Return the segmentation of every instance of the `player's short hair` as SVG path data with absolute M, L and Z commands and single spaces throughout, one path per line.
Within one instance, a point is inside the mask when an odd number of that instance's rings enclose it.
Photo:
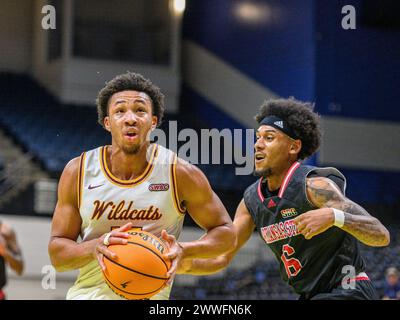
M 116 93 L 127 90 L 132 90 L 146 93 L 151 98 L 152 104 L 152 111 L 153 115 L 157 116 L 157 127 L 161 124 L 165 109 L 164 104 L 164 97 L 159 88 L 153 84 L 150 80 L 145 78 L 140 74 L 132 72 L 127 72 L 127 73 L 118 75 L 113 79 L 111 81 L 107 82 L 105 87 L 101 89 L 97 97 L 96 102 L 98 114 L 98 121 L 104 128 L 104 119 L 108 114 L 108 107 L 110 98 Z
M 275 99 L 267 100 L 261 105 L 259 113 L 255 116 L 255 120 L 259 123 L 267 116 L 275 116 L 287 122 L 288 125 L 294 133 L 302 142 L 302 147 L 298 155 L 299 160 L 305 159 L 318 150 L 321 142 L 321 132 L 319 124 L 319 115 L 313 111 L 314 107 L 314 104 L 297 100 L 292 97 L 285 99 Z

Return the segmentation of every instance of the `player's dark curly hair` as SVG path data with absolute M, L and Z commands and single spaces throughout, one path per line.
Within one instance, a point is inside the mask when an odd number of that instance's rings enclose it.
M 97 97 L 96 102 L 98 114 L 98 121 L 104 128 L 104 119 L 108 114 L 108 107 L 109 101 L 113 94 L 127 90 L 132 90 L 146 93 L 151 98 L 152 104 L 152 113 L 158 118 L 157 127 L 161 124 L 165 109 L 164 104 L 164 96 L 158 87 L 154 85 L 151 81 L 145 78 L 141 74 L 130 72 L 119 75 L 107 83 L 105 87 L 101 89 Z
M 265 101 L 261 106 L 259 113 L 255 116 L 255 120 L 259 123 L 267 116 L 275 116 L 280 118 L 288 124 L 295 134 L 302 142 L 302 147 L 297 157 L 302 160 L 312 155 L 319 148 L 321 141 L 321 132 L 319 124 L 319 115 L 313 111 L 314 107 L 314 104 L 300 101 L 291 97 L 287 99 L 273 99 Z

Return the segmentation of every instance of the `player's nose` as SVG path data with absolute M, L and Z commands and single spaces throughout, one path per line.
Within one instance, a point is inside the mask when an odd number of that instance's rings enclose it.
M 137 122 L 136 116 L 134 112 L 130 111 L 127 111 L 125 114 L 124 120 L 125 122 L 125 124 L 132 126 L 130 125 L 135 125 Z
M 260 151 L 264 149 L 264 144 L 261 140 L 263 139 L 259 139 L 255 141 L 254 147 L 255 151 Z

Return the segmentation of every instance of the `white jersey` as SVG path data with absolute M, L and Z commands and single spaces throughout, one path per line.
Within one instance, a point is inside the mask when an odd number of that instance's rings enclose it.
M 114 176 L 107 166 L 106 157 L 107 147 L 100 147 L 82 154 L 79 172 L 78 185 L 78 204 L 82 221 L 81 234 L 82 242 L 97 238 L 104 234 L 131 221 L 134 227 L 138 227 L 159 237 L 163 228 L 178 239 L 182 228 L 185 210 L 180 205 L 177 194 L 175 169 L 176 165 L 176 154 L 160 145 L 152 144 L 149 149 L 151 153 L 149 163 L 142 175 L 133 180 L 121 180 Z M 75 283 L 67 293 L 67 299 L 122 299 L 109 288 L 104 279 L 98 261 L 94 260 L 80 269 L 79 275 Z M 172 287 L 168 286 L 151 299 L 168 299 Z

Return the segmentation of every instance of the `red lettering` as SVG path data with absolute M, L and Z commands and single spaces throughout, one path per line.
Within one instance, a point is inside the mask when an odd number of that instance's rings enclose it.
M 284 264 L 286 272 L 289 278 L 296 276 L 301 270 L 303 266 L 299 260 L 294 258 L 288 258 L 291 256 L 295 253 L 295 249 L 287 244 L 286 244 L 282 246 L 282 252 L 281 259 Z

